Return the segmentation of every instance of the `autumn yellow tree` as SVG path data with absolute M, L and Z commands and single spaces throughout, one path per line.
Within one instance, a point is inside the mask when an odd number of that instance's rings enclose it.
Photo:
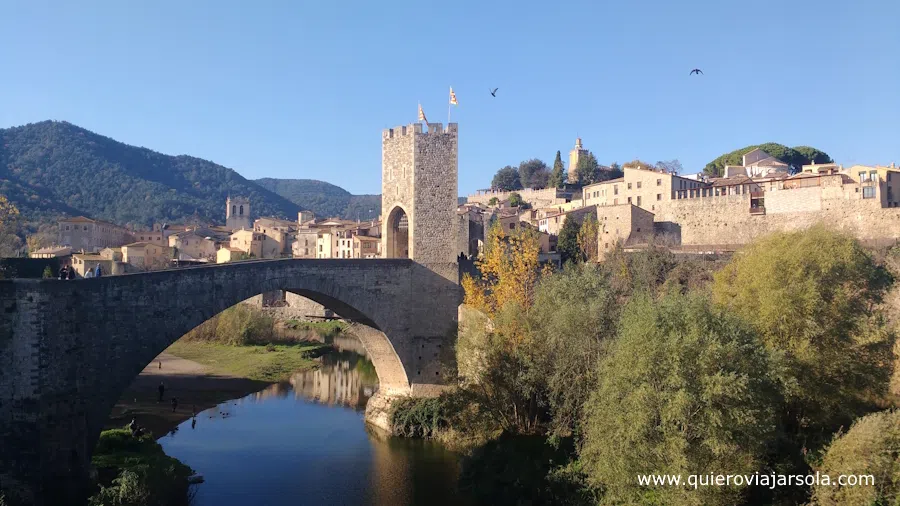
M 600 226 L 595 214 L 588 214 L 583 221 L 579 230 L 577 238 L 579 247 L 586 262 L 596 262 L 598 257 L 598 238 L 600 231 Z
M 463 283 L 466 304 L 485 313 L 493 319 L 506 304 L 515 303 L 526 310 L 532 305 L 535 285 L 539 274 L 538 256 L 540 249 L 538 233 L 529 227 L 518 227 L 509 233 L 504 230 L 498 221 L 490 228 L 484 258 L 477 263 L 482 278 L 476 280 L 468 275 L 464 276 Z

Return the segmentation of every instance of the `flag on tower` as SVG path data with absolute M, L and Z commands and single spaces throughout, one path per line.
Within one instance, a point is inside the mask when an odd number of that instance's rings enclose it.
M 418 121 L 422 121 L 423 122 L 428 123 L 420 103 L 418 106 Z
M 450 88 L 450 102 L 448 102 L 452 105 L 458 105 L 457 99 L 455 94 L 451 86 Z

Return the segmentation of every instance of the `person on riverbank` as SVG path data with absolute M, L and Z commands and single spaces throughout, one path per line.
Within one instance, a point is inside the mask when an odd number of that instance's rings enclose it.
M 163 401 L 164 394 L 165 388 L 163 383 L 161 382 L 159 386 L 158 387 L 158 393 L 159 395 L 158 399 L 158 403 Z
M 65 280 L 67 279 L 67 275 L 68 267 L 69 266 L 65 265 L 59 270 L 58 279 L 61 280 Z
M 178 403 L 176 397 L 173 397 L 171 401 L 172 405 L 172 411 L 175 412 L 177 408 Z
M 101 265 L 98 263 L 96 266 L 95 272 L 94 273 L 94 277 L 98 278 L 102 276 L 102 272 Z

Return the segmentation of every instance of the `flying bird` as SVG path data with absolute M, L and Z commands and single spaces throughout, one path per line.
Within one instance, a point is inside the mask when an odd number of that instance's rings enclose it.
M 692 70 L 691 69 L 690 75 L 696 74 L 700 75 L 704 74 L 703 73 L 700 69 L 696 68 Z
M 494 88 L 494 89 L 490 91 L 491 95 L 494 97 L 496 97 L 496 93 L 498 89 L 499 88 Z

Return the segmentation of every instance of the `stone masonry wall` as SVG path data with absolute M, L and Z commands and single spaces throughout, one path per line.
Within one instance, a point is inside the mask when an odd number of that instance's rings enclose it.
M 456 213 L 458 198 L 458 137 L 457 124 L 451 122 L 445 131 L 441 123 L 433 123 L 428 126 L 428 133 L 416 132 L 414 149 L 413 208 L 414 225 L 410 230 L 410 240 L 413 245 L 411 259 L 423 264 L 438 263 L 455 263 L 457 258 L 458 219 Z
M 513 192 L 490 192 L 483 194 L 473 194 L 466 197 L 467 203 L 478 203 L 487 205 L 492 198 L 496 198 L 500 201 L 507 200 L 512 193 L 519 193 L 525 202 L 531 204 L 533 208 L 550 207 L 557 204 L 563 204 L 567 200 L 559 194 L 559 190 L 555 188 L 551 188 L 535 190 L 530 188 L 520 190 Z
M 797 206 L 786 201 L 795 197 L 811 207 L 815 208 L 815 196 L 819 188 L 810 188 L 766 193 L 766 215 L 750 215 L 750 195 L 733 195 L 670 201 L 656 216 L 657 233 L 662 231 L 680 235 L 680 244 L 684 246 L 715 246 L 730 248 L 742 246 L 761 236 L 772 232 L 801 230 L 818 223 L 823 223 L 852 234 L 859 239 L 868 243 L 891 243 L 900 239 L 900 208 L 881 208 L 876 199 L 820 199 L 819 210 L 792 212 Z M 774 206 L 775 212 L 770 212 L 770 206 Z
M 392 210 L 398 205 L 402 206 L 408 218 L 410 230 L 413 226 L 413 186 L 414 146 L 417 132 L 421 132 L 422 128 L 421 123 L 383 130 L 382 149 L 382 251 L 386 255 L 389 250 L 387 243 L 391 236 L 387 231 L 391 225 L 389 217 Z M 410 240 L 410 255 L 414 255 L 414 244 Z

